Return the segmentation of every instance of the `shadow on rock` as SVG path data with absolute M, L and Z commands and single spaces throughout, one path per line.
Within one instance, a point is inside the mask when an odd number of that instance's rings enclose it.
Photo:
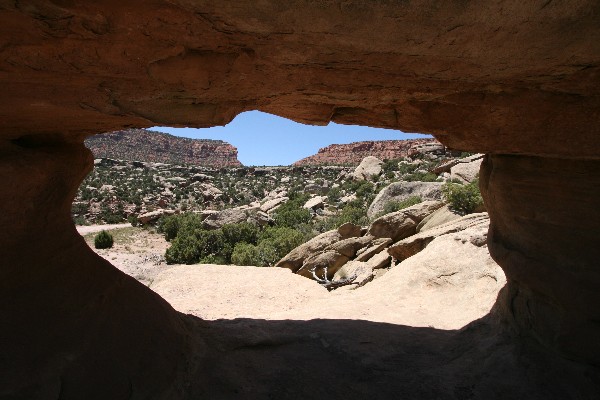
M 194 337 L 202 338 L 203 345 L 210 349 L 206 355 L 196 360 L 194 376 L 190 377 L 189 398 L 300 399 L 398 399 L 402 398 L 417 399 L 593 399 L 600 390 L 600 370 L 546 354 L 534 343 L 515 344 L 514 338 L 499 333 L 496 321 L 489 315 L 459 330 L 449 331 L 356 320 L 271 321 L 251 319 L 204 321 L 188 315 L 195 331 Z

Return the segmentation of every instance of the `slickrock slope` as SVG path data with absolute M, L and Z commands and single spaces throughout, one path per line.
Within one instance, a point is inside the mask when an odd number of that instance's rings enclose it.
M 362 159 L 368 156 L 373 156 L 383 160 L 386 159 L 396 159 L 401 158 L 418 151 L 417 147 L 423 145 L 433 145 L 437 144 L 441 147 L 444 147 L 435 139 L 410 139 L 408 140 L 363 141 L 346 144 L 333 144 L 320 149 L 317 154 L 307 157 L 295 162 L 293 165 L 297 166 L 308 165 L 358 165 Z
M 4 184 L 0 194 L 0 313 L 3 325 L 0 340 L 0 398 L 232 398 L 252 398 L 228 383 L 230 365 L 243 369 L 244 391 L 260 380 L 266 387 L 282 381 L 277 374 L 293 374 L 299 388 L 315 387 L 321 398 L 330 396 L 328 374 L 319 370 L 316 380 L 302 379 L 324 354 L 336 354 L 337 349 L 317 340 L 312 350 L 264 346 L 282 342 L 266 338 L 246 344 L 226 334 L 211 335 L 138 282 L 127 277 L 92 252 L 74 229 L 69 211 L 78 186 L 93 166 L 93 157 L 83 144 L 84 137 L 103 132 L 160 125 L 205 127 L 225 124 L 245 110 L 261 110 L 302 122 L 359 124 L 432 134 L 446 146 L 464 151 L 488 153 L 483 161 L 480 184 L 490 219 L 489 252 L 505 273 L 509 290 L 497 299 L 490 327 L 476 340 L 464 336 L 437 351 L 446 331 L 402 329 L 395 353 L 389 357 L 404 360 L 410 346 L 410 368 L 402 377 L 386 375 L 389 369 L 364 369 L 364 373 L 381 374 L 375 389 L 386 388 L 387 380 L 404 382 L 406 391 L 389 394 L 388 398 L 473 398 L 472 385 L 489 375 L 474 365 L 494 365 L 504 371 L 529 371 L 517 353 L 513 365 L 503 357 L 466 362 L 463 371 L 430 368 L 441 358 L 452 364 L 456 349 L 482 348 L 488 339 L 509 331 L 515 352 L 538 352 L 530 362 L 559 372 L 561 362 L 547 360 L 554 353 L 584 369 L 600 367 L 600 330 L 598 242 L 600 178 L 600 7 L 598 0 L 465 2 L 415 1 L 251 1 L 219 2 L 203 0 L 59 1 L 4 1 L 0 7 L 0 181 Z M 594 398 L 589 396 L 545 392 L 543 387 L 530 387 L 527 397 Z M 500 398 L 511 382 L 500 377 L 488 385 L 492 395 L 479 398 Z M 342 398 L 364 375 L 343 378 Z M 555 374 L 557 381 L 576 390 L 579 386 L 565 374 Z M 275 356 L 289 368 L 266 368 Z M 446 386 L 439 377 L 460 377 L 456 385 Z M 294 388 L 283 388 L 280 398 L 293 398 Z M 314 323 L 309 332 L 304 324 L 296 332 L 314 333 L 320 330 Z M 191 365 L 197 365 L 195 379 L 189 379 Z M 373 349 L 391 354 L 375 342 Z M 209 387 L 220 395 L 204 395 Z M 368 366 L 368 353 L 359 361 Z
M 231 145 L 221 140 L 193 139 L 173 136 L 169 134 L 141 129 L 129 129 L 94 136 L 85 140 L 85 144 L 92 152 L 96 158 L 114 158 L 123 160 L 195 165 L 211 167 L 221 167 L 242 166 L 237 157 L 237 149 Z

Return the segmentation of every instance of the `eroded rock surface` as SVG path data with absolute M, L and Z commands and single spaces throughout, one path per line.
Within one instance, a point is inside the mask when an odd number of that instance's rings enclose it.
M 406 157 L 415 153 L 420 150 L 425 150 L 424 145 L 431 144 L 438 145 L 444 148 L 436 139 L 409 139 L 407 140 L 393 140 L 356 142 L 348 144 L 333 144 L 318 150 L 317 154 L 307 157 L 295 162 L 293 165 L 358 165 L 366 156 L 373 156 L 382 160 L 389 159 L 398 159 Z

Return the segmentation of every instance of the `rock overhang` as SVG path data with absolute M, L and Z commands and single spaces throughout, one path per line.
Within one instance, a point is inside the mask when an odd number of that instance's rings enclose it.
M 506 1 L 494 5 L 475 3 L 331 1 L 327 2 L 296 1 L 284 4 L 276 1 L 217 4 L 207 1 L 109 2 L 75 3 L 40 0 L 6 6 L 0 12 L 5 43 L 0 51 L 2 120 L 0 135 L 11 139 L 34 134 L 47 134 L 55 140 L 80 140 L 87 135 L 124 128 L 160 125 L 203 127 L 226 124 L 240 112 L 256 109 L 310 124 L 343 123 L 392 128 L 411 132 L 432 133 L 445 144 L 462 150 L 572 158 L 598 158 L 600 151 L 597 142 L 600 99 L 600 6 L 594 1 L 540 4 Z

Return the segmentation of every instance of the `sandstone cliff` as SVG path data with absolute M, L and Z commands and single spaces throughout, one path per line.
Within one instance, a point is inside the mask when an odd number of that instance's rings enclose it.
M 199 139 L 193 139 L 173 136 L 169 134 L 141 129 L 130 129 L 93 136 L 85 140 L 85 144 L 93 153 L 96 158 L 114 158 L 133 161 L 154 162 L 197 165 L 212 167 L 219 167 L 242 166 L 237 157 L 237 149 L 228 143 L 219 140 Z
M 404 157 L 417 151 L 417 146 L 437 144 L 443 148 L 441 144 L 435 139 L 411 139 L 407 140 L 364 141 L 345 144 L 333 144 L 320 149 L 317 154 L 302 159 L 294 163 L 295 166 L 310 165 L 358 165 L 362 159 L 368 156 L 373 156 L 383 160 L 388 159 L 396 159 Z

